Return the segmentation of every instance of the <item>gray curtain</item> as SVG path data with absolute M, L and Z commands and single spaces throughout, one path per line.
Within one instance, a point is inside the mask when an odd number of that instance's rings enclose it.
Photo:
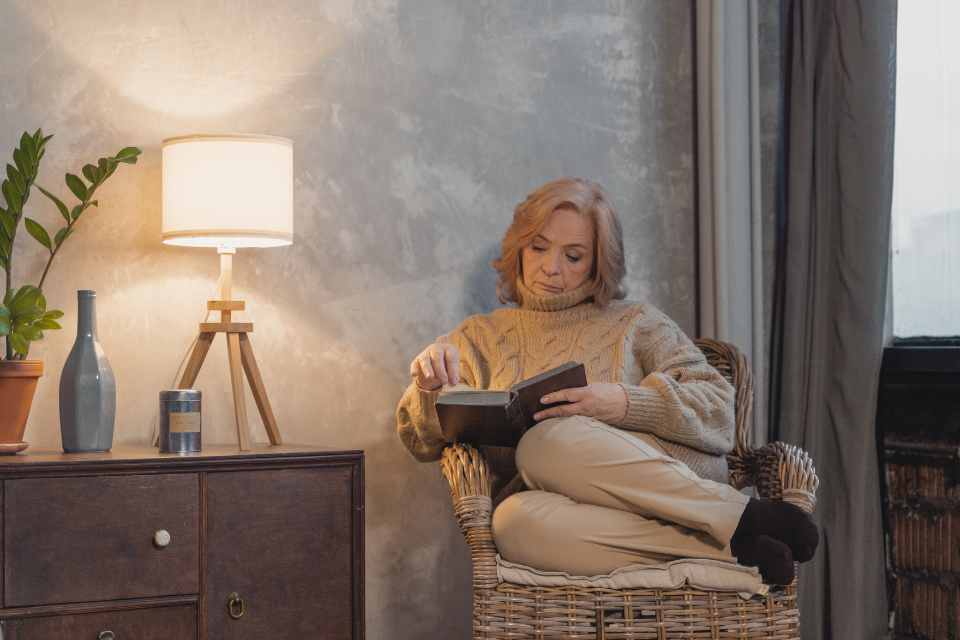
M 817 557 L 800 571 L 802 637 L 844 640 L 885 637 L 887 625 L 879 481 L 874 435 L 877 381 L 883 348 L 892 184 L 896 32 L 896 0 L 785 0 L 782 5 L 784 28 L 784 142 L 778 234 L 778 270 L 774 294 L 770 408 L 771 438 L 799 444 L 812 454 L 822 481 L 817 512 L 822 538 Z

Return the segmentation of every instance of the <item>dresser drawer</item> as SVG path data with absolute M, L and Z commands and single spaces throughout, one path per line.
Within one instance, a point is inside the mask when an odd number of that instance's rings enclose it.
M 196 473 L 59 478 L 17 479 L 5 481 L 4 590 L 5 606 L 10 607 L 198 593 L 199 587 L 199 480 Z M 155 534 L 162 530 L 170 533 L 167 546 L 155 545 Z
M 113 611 L 7 620 L 4 625 L 3 640 L 197 640 L 196 609 L 192 606 L 172 606 L 137 610 Z

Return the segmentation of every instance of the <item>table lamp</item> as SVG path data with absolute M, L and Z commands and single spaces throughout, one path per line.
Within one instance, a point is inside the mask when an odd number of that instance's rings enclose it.
M 162 242 L 171 245 L 216 248 L 220 256 L 219 298 L 207 302 L 208 312 L 220 312 L 220 322 L 200 322 L 198 337 L 177 388 L 192 388 L 216 333 L 226 334 L 238 442 L 241 451 L 251 448 L 241 369 L 246 375 L 271 445 L 281 444 L 281 437 L 253 351 L 249 335 L 253 330 L 253 323 L 232 321 L 232 313 L 246 309 L 244 301 L 232 299 L 232 259 L 238 248 L 258 248 L 291 245 L 293 238 L 293 158 L 292 141 L 284 138 L 256 135 L 192 135 L 165 139 L 162 145 Z

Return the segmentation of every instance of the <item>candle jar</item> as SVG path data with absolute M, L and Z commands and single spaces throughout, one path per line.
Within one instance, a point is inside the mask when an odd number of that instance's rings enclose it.
M 201 451 L 201 391 L 193 389 L 161 390 L 159 398 L 159 450 L 163 453 L 185 453 Z

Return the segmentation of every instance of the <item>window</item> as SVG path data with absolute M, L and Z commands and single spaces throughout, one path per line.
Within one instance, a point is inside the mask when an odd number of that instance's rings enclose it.
M 920 2 L 900 2 L 898 8 L 897 80 L 892 225 L 893 261 L 892 267 L 893 327 L 895 337 L 960 336 L 960 38 L 956 33 L 956 25 L 960 24 L 960 3 L 956 0 L 927 0 Z

